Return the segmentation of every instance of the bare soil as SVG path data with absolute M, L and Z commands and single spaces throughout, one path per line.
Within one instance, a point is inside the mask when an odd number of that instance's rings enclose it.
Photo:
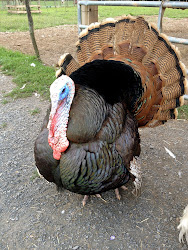
M 81 202 L 82 196 L 64 190 L 59 194 L 54 185 L 40 178 L 36 177 L 33 153 L 33 144 L 39 132 L 42 121 L 49 103 L 34 95 L 25 99 L 9 100 L 5 105 L 3 95 L 11 90 L 14 86 L 11 77 L 0 74 L 0 158 L 0 249 L 38 249 L 42 250 L 51 249 L 64 250 L 68 249 L 95 250 L 123 250 L 152 249 L 171 250 L 188 249 L 187 245 L 183 245 L 178 242 L 178 234 L 177 227 L 184 208 L 188 203 L 188 120 L 169 121 L 163 126 L 151 129 L 150 128 L 140 129 L 142 152 L 140 156 L 143 174 L 143 183 L 141 196 L 136 197 L 131 193 L 132 185 L 128 183 L 128 191 L 121 191 L 122 199 L 118 202 L 113 191 L 106 192 L 102 195 L 106 202 L 93 196 L 83 209 Z M 69 52 L 74 55 L 74 44 L 77 39 L 77 26 L 63 26 L 35 31 L 43 63 L 51 65 L 55 64 L 59 56 L 65 52 Z M 28 32 L 0 34 L 0 44 L 8 48 L 32 54 L 33 52 Z M 169 35 L 184 37 L 188 36 L 185 31 L 186 26 L 182 29 L 182 21 L 172 19 L 168 21 Z M 179 49 L 184 53 L 183 61 L 188 67 L 188 51 L 184 48 Z M 176 156 L 175 160 L 166 151 L 165 147 L 171 151 Z M 39 109 L 40 113 L 31 116 L 32 109 Z M 176 27 L 175 20 L 180 24 L 177 33 L 173 33 Z

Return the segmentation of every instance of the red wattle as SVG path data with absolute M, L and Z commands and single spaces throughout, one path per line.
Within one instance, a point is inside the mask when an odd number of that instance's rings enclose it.
M 67 140 L 66 144 L 62 146 L 60 150 L 58 150 L 54 149 L 55 147 L 53 149 L 53 155 L 54 159 L 59 160 L 60 160 L 61 156 L 61 153 L 65 151 L 68 147 L 69 145 L 69 141 Z
M 61 156 L 61 152 L 53 150 L 53 155 L 54 159 L 59 160 L 60 160 Z

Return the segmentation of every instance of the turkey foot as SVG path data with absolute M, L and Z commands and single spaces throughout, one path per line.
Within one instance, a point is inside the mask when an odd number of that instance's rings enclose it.
M 116 197 L 119 201 L 121 199 L 121 195 L 120 195 L 118 187 L 117 189 L 116 187 L 115 192 Z
M 82 201 L 83 208 L 86 204 L 88 199 L 89 199 L 89 195 L 84 195 L 84 197 Z
M 119 188 L 118 188 L 116 188 L 115 191 L 116 198 L 119 200 L 121 199 L 121 196 L 119 192 Z M 125 190 L 129 189 L 124 185 L 120 187 L 121 188 L 125 191 Z
M 88 199 L 89 199 L 89 195 L 84 195 L 84 197 L 82 201 L 83 208 L 86 204 Z M 107 202 L 104 198 L 103 200 L 102 196 L 99 194 L 94 195 L 99 198 L 104 202 L 106 203 Z

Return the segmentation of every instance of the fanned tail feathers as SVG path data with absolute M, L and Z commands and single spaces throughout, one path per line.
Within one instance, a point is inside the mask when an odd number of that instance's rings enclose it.
M 151 25 L 141 17 L 134 18 L 130 16 L 124 16 L 117 20 L 109 18 L 100 23 L 93 23 L 86 29 L 80 33 L 79 40 L 76 45 L 78 62 L 69 54 L 64 54 L 59 61 L 60 70 L 56 72 L 57 77 L 63 74 L 69 75 L 83 65 L 96 59 L 121 61 L 131 66 L 136 73 L 140 75 L 142 82 L 143 92 L 137 101 L 133 111 L 138 122 L 139 126 L 148 126 L 153 127 L 162 124 L 167 120 L 177 118 L 177 107 L 183 105 L 183 95 L 187 92 L 188 86 L 186 78 L 186 71 L 184 66 L 180 59 L 179 52 L 175 46 L 170 43 L 165 35 L 160 33 L 154 25 Z

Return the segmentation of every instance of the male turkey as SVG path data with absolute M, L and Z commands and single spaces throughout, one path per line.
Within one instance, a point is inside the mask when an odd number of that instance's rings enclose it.
M 133 180 L 138 190 L 140 186 L 140 170 L 136 158 L 140 153 L 140 143 L 138 127 L 153 127 L 164 123 L 169 119 L 175 119 L 177 115 L 176 107 L 181 106 L 186 88 L 185 69 L 179 58 L 179 54 L 176 48 L 170 43 L 165 35 L 161 34 L 154 26 L 147 23 L 142 17 L 134 18 L 127 16 L 118 20 L 108 19 L 101 23 L 92 24 L 80 34 L 77 49 L 78 63 L 69 53 L 62 56 L 59 61 L 60 69 L 57 73 L 57 78 L 50 88 L 51 106 L 47 113 L 42 130 L 35 142 L 35 160 L 40 173 L 49 181 L 54 182 L 59 187 L 63 187 L 73 192 L 85 195 L 97 194 L 112 189 L 116 189 L 116 193 L 119 198 L 117 189 L 127 183 L 129 179 Z

